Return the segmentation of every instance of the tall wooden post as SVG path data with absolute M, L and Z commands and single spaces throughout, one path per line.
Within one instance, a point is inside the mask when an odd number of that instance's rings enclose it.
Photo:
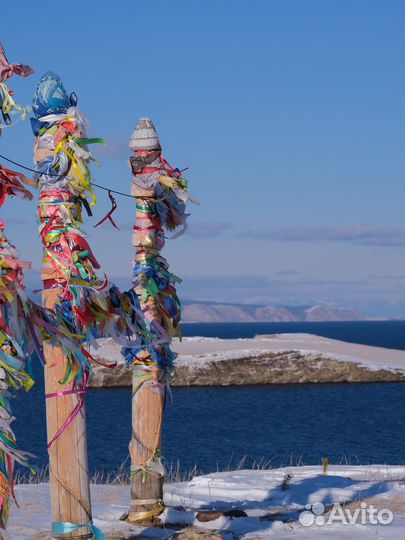
M 86 119 L 77 108 L 77 94 L 68 95 L 58 75 L 50 71 L 42 76 L 34 96 L 32 107 L 35 117 L 30 120 L 36 139 L 34 147 L 38 184 L 40 191 L 38 213 L 44 253 L 41 278 L 44 282 L 43 302 L 70 326 L 68 333 L 77 344 L 63 338 L 45 343 L 46 365 L 47 418 L 50 459 L 53 532 L 54 538 L 88 538 L 92 536 L 97 540 L 106 538 L 92 523 L 87 465 L 86 426 L 84 407 L 84 396 L 92 358 L 84 347 L 83 336 L 91 340 L 91 330 L 95 328 L 106 337 L 131 336 L 130 345 L 136 349 L 145 347 L 145 328 L 137 297 L 134 293 L 123 293 L 104 276 L 99 277 L 96 271 L 100 267 L 81 228 L 83 208 L 91 215 L 90 207 L 96 202 L 89 165 L 92 159 L 88 144 L 104 143 L 103 139 L 86 137 Z M 108 219 L 114 224 L 111 215 L 115 205 L 99 225 Z
M 180 172 L 170 167 L 161 155 L 161 146 L 154 126 L 150 118 L 141 118 L 136 127 L 129 145 L 134 154 L 130 159 L 132 174 L 131 194 L 136 198 L 136 220 L 133 235 L 133 244 L 135 248 L 134 273 L 134 289 L 139 299 L 147 327 L 158 341 L 149 347 L 132 355 L 133 379 L 132 418 L 132 438 L 129 446 L 132 469 L 130 521 L 141 521 L 158 515 L 164 510 L 163 497 L 164 470 L 161 462 L 161 437 L 166 388 L 175 357 L 170 347 L 170 343 L 180 319 L 180 305 L 174 285 L 181 280 L 169 272 L 169 263 L 160 255 L 165 242 L 164 229 L 173 230 L 186 222 L 185 205 L 188 198 Z
M 144 350 L 138 356 L 139 360 L 146 364 L 133 366 L 132 385 L 132 436 L 129 448 L 131 459 L 132 478 L 131 483 L 131 505 L 129 517 L 129 521 L 140 521 L 150 519 L 162 512 L 164 508 L 163 501 L 163 470 L 160 465 L 162 427 L 165 397 L 165 387 L 163 383 L 164 372 L 156 366 L 147 366 L 150 359 L 150 351 Z M 150 202 L 139 196 L 142 190 L 133 186 L 132 193 L 136 197 L 137 216 L 136 227 L 149 230 L 149 240 L 140 232 L 134 231 L 133 243 L 136 250 L 135 261 L 145 262 L 150 257 L 156 257 L 158 253 L 150 239 L 150 233 L 154 227 L 151 217 L 157 217 Z M 152 315 L 154 320 L 164 325 L 156 303 L 156 299 L 149 299 L 148 303 L 143 300 L 144 282 L 141 285 L 135 288 L 143 311 Z
M 161 435 L 165 395 L 153 391 L 153 381 L 145 383 L 138 389 L 140 378 L 144 378 L 144 372 L 136 367 L 133 372 L 132 427 L 132 439 L 129 446 L 133 471 L 140 467 L 145 468 L 153 461 L 157 454 L 161 452 Z M 161 471 L 145 473 L 141 471 L 131 478 L 131 504 L 129 521 L 139 521 L 150 519 L 163 511 L 163 475 Z
M 65 319 L 72 317 L 73 332 L 82 333 L 74 317 L 72 289 L 79 278 L 84 281 L 93 268 L 87 261 L 92 258 L 90 247 L 83 239 L 79 227 L 81 220 L 81 210 L 85 189 L 89 187 L 89 176 L 84 159 L 89 159 L 89 152 L 81 151 L 74 142 L 85 136 L 82 118 L 75 106 L 78 98 L 72 94 L 68 96 L 59 77 L 51 71 L 41 77 L 33 101 L 34 118 L 31 122 L 35 136 L 34 157 L 38 173 L 38 182 L 40 190 L 38 212 L 44 252 L 41 276 L 44 284 L 43 303 L 46 308 L 53 309 L 57 303 L 59 310 L 66 310 Z M 87 441 L 84 399 L 88 374 L 88 367 L 79 356 L 79 352 L 53 342 L 44 342 L 46 407 L 51 496 L 52 537 L 56 539 L 88 539 L 96 536 L 92 521 L 87 455 Z
M 88 472 L 86 426 L 85 407 L 83 403 L 78 414 L 70 424 L 53 443 L 49 449 L 49 458 L 52 522 L 61 524 L 68 523 L 84 526 L 70 533 L 65 534 L 53 534 L 54 539 L 88 539 L 93 537 L 92 533 L 87 525 L 91 522 L 91 508 Z M 45 383 L 46 407 L 48 442 L 50 442 L 63 427 L 70 417 L 83 396 L 79 393 L 62 394 L 71 390 L 72 384 L 59 384 L 65 374 L 67 366 L 67 358 L 63 354 L 60 348 L 44 342 L 44 353 L 46 361 L 45 370 Z M 52 309 L 58 300 L 57 290 L 53 289 L 43 290 L 43 306 Z

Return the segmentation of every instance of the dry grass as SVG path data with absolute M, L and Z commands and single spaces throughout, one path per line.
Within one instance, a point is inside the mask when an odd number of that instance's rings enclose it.
M 97 470 L 90 478 L 90 483 L 95 484 L 118 485 L 130 485 L 129 455 L 116 471 Z M 169 483 L 183 482 L 187 482 L 200 475 L 207 474 L 195 464 L 195 465 L 187 469 L 183 468 L 180 461 L 178 460 L 165 465 L 166 470 L 165 481 Z M 272 470 L 272 459 L 267 459 L 263 458 L 252 463 L 248 466 L 245 466 L 249 456 L 245 455 L 240 461 L 235 461 L 233 455 L 229 459 L 227 466 L 221 468 L 218 464 L 215 472 L 228 472 L 246 469 L 253 470 Z M 34 474 L 29 471 L 20 468 L 16 471 L 15 478 L 15 484 L 36 484 L 49 482 L 49 467 L 45 466 Z M 369 464 L 362 464 L 359 459 L 351 460 L 347 459 L 345 455 L 339 461 L 335 461 L 335 465 L 362 465 L 366 467 Z M 308 465 L 303 460 L 302 456 L 291 456 L 289 462 L 285 466 L 291 467 Z M 389 464 L 387 465 L 386 478 L 387 481 L 404 481 L 403 475 L 391 473 Z M 370 480 L 373 480 L 373 473 L 370 468 Z M 319 466 L 320 474 L 322 471 L 322 465 L 320 461 Z
M 95 484 L 118 485 L 130 485 L 129 455 L 126 460 L 122 462 L 119 468 L 115 471 L 97 470 L 90 478 L 90 483 Z M 182 467 L 181 463 L 178 459 L 177 461 L 166 464 L 166 473 L 165 477 L 166 481 L 170 483 L 190 481 L 195 477 L 205 473 L 196 465 L 186 469 Z M 37 484 L 49 482 L 49 467 L 47 466 L 33 474 L 29 471 L 22 469 L 17 470 L 15 476 L 15 484 Z M 237 462 L 233 462 L 233 455 L 226 466 L 221 469 L 218 464 L 215 472 L 227 472 L 246 468 L 246 463 L 248 456 L 245 456 Z M 267 460 L 263 459 L 253 462 L 249 468 L 255 470 L 266 470 L 271 469 L 271 460 Z

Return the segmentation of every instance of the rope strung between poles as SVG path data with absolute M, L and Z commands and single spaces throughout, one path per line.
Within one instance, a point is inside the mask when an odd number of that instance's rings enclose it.
M 103 190 L 107 191 L 107 192 L 130 198 L 136 198 L 136 196 L 106 187 L 91 181 L 91 185 Z M 0 158 L 4 159 L 4 160 L 17 166 L 25 170 L 38 174 L 45 174 L 39 172 L 39 171 L 24 165 L 5 156 L 0 153 Z M 47 173 L 49 177 L 50 176 L 62 178 L 63 175 Z M 189 169 L 189 167 L 185 167 L 179 172 L 183 172 Z
M 107 213 L 94 227 L 95 228 L 103 224 L 108 220 L 114 228 L 119 229 L 112 216 L 112 214 L 117 210 L 118 205 L 112 193 L 125 197 L 133 199 L 136 199 L 136 196 L 131 194 L 126 193 L 103 186 L 95 182 L 91 179 L 89 182 L 90 185 L 102 190 L 107 191 L 109 199 L 111 203 L 111 208 Z M 54 173 L 48 171 L 45 173 L 26 166 L 1 154 L 0 155 L 1 158 L 23 169 L 34 173 L 39 177 L 46 174 L 46 176 L 53 177 L 57 180 L 60 180 L 64 178 L 64 174 Z M 161 158 L 162 165 L 169 175 L 181 173 L 190 168 L 186 167 L 181 170 L 175 169 L 163 158 Z M 83 199 L 82 203 L 89 217 L 93 215 L 87 199 Z M 153 197 L 155 203 L 158 202 L 162 202 L 168 194 L 168 189 L 163 194 L 162 198 L 157 200 Z M 102 141 L 102 139 L 86 139 L 87 142 L 97 142 Z M 149 199 L 150 197 L 145 196 L 144 199 Z

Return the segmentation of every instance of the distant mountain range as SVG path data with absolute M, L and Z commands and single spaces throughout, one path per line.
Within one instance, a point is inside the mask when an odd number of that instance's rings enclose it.
M 395 319 L 388 317 L 367 317 L 353 309 L 341 308 L 331 305 L 322 304 L 294 306 L 286 306 L 272 305 L 227 303 L 189 300 L 182 300 L 182 322 L 289 322 L 312 321 L 337 321 L 382 320 Z M 33 296 L 34 287 L 29 287 L 28 294 L 36 301 L 40 301 L 38 295 Z M 35 289 L 41 290 L 41 283 Z M 122 290 L 125 290 L 125 284 L 122 284 Z
M 183 313 L 182 318 L 183 322 L 285 322 L 308 321 L 348 321 L 365 320 L 365 317 L 355 310 L 342 308 L 326 305 L 287 306 L 263 305 L 256 305 L 234 304 L 209 302 L 191 301 L 187 301 L 183 303 Z

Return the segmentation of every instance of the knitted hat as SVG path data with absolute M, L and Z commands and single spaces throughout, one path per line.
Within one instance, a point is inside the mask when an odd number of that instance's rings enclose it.
M 143 150 L 156 150 L 161 148 L 158 136 L 155 128 L 153 123 L 150 118 L 146 117 L 141 117 L 130 139 L 129 148 L 134 151 Z

